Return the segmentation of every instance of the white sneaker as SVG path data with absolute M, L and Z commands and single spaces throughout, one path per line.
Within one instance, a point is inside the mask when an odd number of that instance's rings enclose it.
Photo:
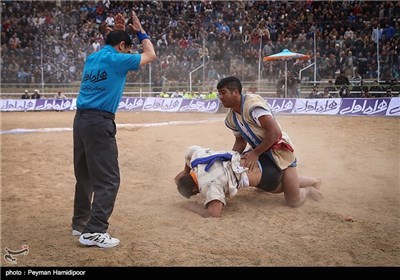
M 119 239 L 111 237 L 108 233 L 83 233 L 79 238 L 79 242 L 84 245 L 89 246 L 96 246 L 104 248 L 110 248 L 118 245 L 120 241 Z
M 73 229 L 72 232 L 72 236 L 80 236 L 82 233 L 80 231 Z

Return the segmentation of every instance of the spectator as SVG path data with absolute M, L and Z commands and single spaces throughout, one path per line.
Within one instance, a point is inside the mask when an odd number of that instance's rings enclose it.
M 97 40 L 95 40 L 92 44 L 93 51 L 95 52 L 99 50 L 100 50 L 100 48 L 101 46 L 99 41 Z
M 21 96 L 21 99 L 30 99 L 30 97 L 28 93 L 28 90 L 25 90 L 24 94 Z
M 293 87 L 295 96 L 293 97 L 297 98 L 300 98 L 301 96 L 301 81 L 297 78 L 295 76 L 294 81 Z
M 329 79 L 328 84 L 324 89 L 324 93 L 327 92 L 333 96 L 331 97 L 339 97 L 338 94 L 339 93 L 332 93 L 336 91 L 336 88 L 333 83 L 331 79 L 330 81 Z
M 370 93 L 369 92 L 368 87 L 367 87 L 365 88 L 364 88 L 362 93 L 361 98 L 370 98 L 372 97 Z
M 326 89 L 330 92 L 335 91 L 336 89 L 335 85 L 333 84 L 332 80 L 329 80 L 328 82 L 328 86 L 327 84 Z
M 342 98 L 346 98 L 351 97 L 350 95 L 350 91 L 347 85 L 342 85 L 339 90 L 339 92 L 338 92 L 340 97 Z
M 17 34 L 18 33 L 14 33 L 10 39 L 9 40 L 9 44 L 11 49 L 15 49 L 20 48 L 21 44 L 21 41 Z
M 276 93 L 278 98 L 283 98 L 285 94 L 285 78 L 283 77 L 280 79 L 279 79 L 276 85 L 276 92 L 278 93 Z
M 301 14 L 304 3 L 300 1 L 290 4 L 280 1 L 211 1 L 202 8 L 186 9 L 177 6 L 175 1 L 163 2 L 161 6 L 155 1 L 103 1 L 3 1 L 2 20 L 2 63 L 1 82 L 6 83 L 16 83 L 18 78 L 23 79 L 27 73 L 25 83 L 36 83 L 41 80 L 40 64 L 45 66 L 44 83 L 68 83 L 80 80 L 80 76 L 86 56 L 95 51 L 104 44 L 104 37 L 107 32 L 107 25 L 112 26 L 112 17 L 116 12 L 142 9 L 147 15 L 142 24 L 148 25 L 150 34 L 156 41 L 163 36 L 168 45 L 158 49 L 159 62 L 154 62 L 154 76 L 165 74 L 159 63 L 166 60 L 169 55 L 174 54 L 179 58 L 180 63 L 173 66 L 174 70 L 167 78 L 187 82 L 189 78 L 186 74 L 200 65 L 203 31 L 208 44 L 211 60 L 218 64 L 217 56 L 221 61 L 227 49 L 226 39 L 235 42 L 231 48 L 231 65 L 238 65 L 242 60 L 244 65 L 237 68 L 231 67 L 230 71 L 248 81 L 257 80 L 257 67 L 253 67 L 254 63 L 258 59 L 259 39 L 258 29 L 264 30 L 262 48 L 268 43 L 268 31 L 273 45 L 273 52 L 278 52 L 285 47 L 303 49 L 307 52 L 313 52 L 312 29 L 316 35 L 317 49 L 324 61 L 318 63 L 318 79 L 333 79 L 337 70 L 336 60 L 344 60 L 338 55 L 342 51 L 348 55 L 350 50 L 354 55 L 352 62 L 347 55 L 346 69 L 349 78 L 357 71 L 366 78 L 377 79 L 377 61 L 372 59 L 377 56 L 376 44 L 380 38 L 380 69 L 394 69 L 386 72 L 384 80 L 398 78 L 398 51 L 396 47 L 400 45 L 400 37 L 394 32 L 399 30 L 399 25 L 391 15 L 397 15 L 398 5 L 393 9 L 376 1 L 307 1 L 307 14 Z M 182 48 L 176 50 L 176 45 L 182 37 L 188 44 L 187 48 L 192 50 L 191 56 Z M 137 72 L 143 83 L 149 82 L 148 69 L 145 67 Z M 279 69 L 268 64 L 263 66 L 275 68 L 268 78 L 276 79 Z M 288 20 L 296 17 L 296 12 L 302 23 L 293 29 L 293 21 Z M 35 11 L 35 16 L 29 16 L 23 21 L 26 11 Z M 383 52 L 394 55 L 390 60 L 384 60 Z M 64 29 L 70 24 L 74 26 L 74 32 L 68 32 Z M 262 49 L 263 55 L 272 51 L 269 46 Z M 64 61 L 71 61 L 76 69 L 66 66 Z M 49 12 L 55 16 L 51 22 L 46 19 Z M 225 75 L 224 69 L 216 66 L 216 70 L 221 74 Z M 41 47 L 48 52 L 41 59 Z M 40 34 L 41 42 L 35 40 L 34 34 Z M 287 16 L 281 15 L 281 11 L 290 11 Z M 252 42 L 255 46 L 248 51 Z M 238 12 L 232 18 L 232 11 Z M 341 26 L 337 31 L 333 26 Z M 269 9 L 268 15 L 262 13 Z M 303 29 L 307 34 L 305 41 Z M 254 29 L 256 34 L 250 37 Z M 262 73 L 268 73 L 264 67 Z M 351 63 L 355 69 L 352 73 Z M 77 60 L 77 53 L 81 54 Z
M 67 99 L 66 95 L 64 94 L 60 91 L 58 91 L 57 94 L 55 94 L 54 98 L 57 99 Z
M 321 96 L 322 95 L 318 92 L 318 88 L 315 86 L 314 86 L 312 91 L 310 93 L 308 97 L 309 98 L 313 98 L 311 99 L 316 98 L 320 98 Z
M 335 85 L 337 86 L 350 85 L 349 79 L 348 78 L 345 74 L 344 71 L 340 71 L 340 73 L 335 80 Z
M 323 94 L 322 93 L 322 98 L 333 98 L 332 94 L 330 94 L 329 90 L 326 88 L 325 87 Z
M 377 80 L 374 80 L 372 85 L 370 86 L 369 90 L 370 94 L 374 97 L 382 97 L 382 93 L 381 93 L 383 90 L 382 86 L 381 86 Z
M 35 88 L 33 95 L 32 94 L 31 99 L 40 99 L 41 97 L 41 95 L 40 95 L 38 90 L 36 89 Z

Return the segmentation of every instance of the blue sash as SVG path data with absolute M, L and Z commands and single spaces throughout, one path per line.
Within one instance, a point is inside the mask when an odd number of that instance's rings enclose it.
M 207 164 L 204 170 L 207 172 L 211 167 L 215 161 L 219 160 L 220 161 L 228 161 L 232 159 L 232 154 L 228 153 L 225 153 L 221 154 L 217 154 L 205 157 L 199 158 L 196 159 L 192 161 L 191 166 L 193 168 L 200 164 Z

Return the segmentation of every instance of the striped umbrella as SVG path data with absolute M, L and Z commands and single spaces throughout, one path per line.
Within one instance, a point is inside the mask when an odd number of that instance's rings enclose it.
M 287 61 L 293 59 L 309 60 L 310 58 L 310 56 L 304 54 L 292 52 L 287 49 L 284 49 L 282 52 L 267 56 L 263 58 L 263 61 L 267 61 L 282 60 L 285 62 L 285 94 L 284 96 L 286 99 L 287 95 Z

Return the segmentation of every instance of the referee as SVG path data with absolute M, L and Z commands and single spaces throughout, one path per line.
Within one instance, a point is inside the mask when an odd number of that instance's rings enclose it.
M 76 181 L 72 222 L 72 235 L 80 236 L 79 241 L 82 245 L 109 248 L 119 245 L 119 239 L 110 236 L 107 232 L 109 225 L 108 221 L 113 211 L 114 206 L 120 183 L 120 176 L 118 158 L 118 151 L 116 137 L 115 113 L 123 93 L 128 71 L 137 70 L 143 65 L 148 64 L 157 58 L 154 49 L 149 37 L 143 29 L 139 20 L 134 11 L 131 11 L 132 23 L 128 26 L 137 36 L 144 51 L 140 54 L 131 54 L 132 39 L 125 30 L 125 23 L 122 17 L 122 28 L 112 30 L 107 36 L 104 47 L 88 56 L 84 66 L 79 94 L 77 100 L 77 109 L 73 125 L 74 167 Z M 121 19 L 121 15 L 116 16 Z

